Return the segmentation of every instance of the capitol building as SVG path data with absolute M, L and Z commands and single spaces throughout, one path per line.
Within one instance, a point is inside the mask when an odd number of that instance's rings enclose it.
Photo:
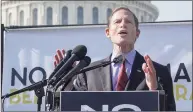
M 2 23 L 6 26 L 21 26 L 42 25 L 62 25 L 83 24 L 103 24 L 107 23 L 107 19 L 112 12 L 112 10 L 116 8 L 121 6 L 130 8 L 131 11 L 135 13 L 140 22 L 153 22 L 158 18 L 159 12 L 157 8 L 152 4 L 151 5 L 151 1 L 17 1 L 13 0 L 15 1 L 2 1 Z

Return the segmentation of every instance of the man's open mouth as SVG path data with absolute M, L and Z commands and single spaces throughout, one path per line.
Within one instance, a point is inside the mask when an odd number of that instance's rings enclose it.
M 127 32 L 125 31 L 120 31 L 119 34 L 127 34 Z

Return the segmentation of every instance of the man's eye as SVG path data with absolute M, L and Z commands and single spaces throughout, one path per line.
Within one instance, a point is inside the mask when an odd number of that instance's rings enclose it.
M 115 23 L 120 23 L 120 20 L 116 20 L 118 21 L 115 21 Z
M 129 20 L 126 20 L 127 23 L 133 23 Z

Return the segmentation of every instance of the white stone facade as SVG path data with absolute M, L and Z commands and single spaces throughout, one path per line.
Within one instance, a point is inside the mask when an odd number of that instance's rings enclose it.
M 77 24 L 78 19 L 80 24 L 103 24 L 107 23 L 107 9 L 109 8 L 112 10 L 118 7 L 122 6 L 130 8 L 136 15 L 139 20 L 139 22 L 151 22 L 155 21 L 158 17 L 159 13 L 158 9 L 149 1 L 6 1 L 2 2 L 2 23 L 6 26 L 10 26 L 14 25 L 18 26 L 27 25 L 45 25 L 50 24 L 54 25 L 69 24 Z M 62 9 L 64 6 L 67 8 L 63 10 L 66 11 L 66 16 L 64 13 L 62 16 Z M 78 7 L 82 7 L 82 12 L 78 11 Z M 97 14 L 98 15 L 94 15 L 93 9 L 95 6 L 95 14 Z M 50 11 L 48 11 L 48 7 L 50 7 Z M 47 11 L 50 13 L 48 15 Z M 93 20 L 93 19 L 95 16 L 95 20 Z M 82 18 L 82 23 L 81 20 L 81 16 Z M 98 19 L 96 19 L 97 16 Z

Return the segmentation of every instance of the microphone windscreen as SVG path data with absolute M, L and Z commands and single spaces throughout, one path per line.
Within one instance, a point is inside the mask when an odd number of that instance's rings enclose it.
M 65 54 L 65 57 L 70 58 L 71 56 L 72 50 L 68 50 Z
M 119 63 L 123 61 L 124 60 L 124 56 L 122 55 L 120 55 L 115 58 L 113 60 L 114 63 Z
M 86 62 L 86 66 L 88 66 L 91 62 L 91 58 L 87 56 L 85 56 L 84 61 Z
M 73 49 L 72 54 L 75 54 L 80 60 L 84 58 L 87 52 L 87 48 L 83 45 L 79 45 L 77 46 Z

